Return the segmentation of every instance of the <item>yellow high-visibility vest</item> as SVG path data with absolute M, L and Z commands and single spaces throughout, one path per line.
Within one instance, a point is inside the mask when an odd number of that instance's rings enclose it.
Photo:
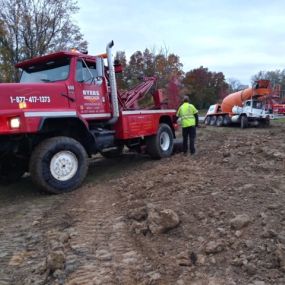
M 194 114 L 198 113 L 198 110 L 191 104 L 187 102 L 184 102 L 179 108 L 176 115 L 177 115 L 177 117 L 181 118 L 181 124 L 182 128 L 188 127 L 191 126 L 195 126 L 195 118 Z

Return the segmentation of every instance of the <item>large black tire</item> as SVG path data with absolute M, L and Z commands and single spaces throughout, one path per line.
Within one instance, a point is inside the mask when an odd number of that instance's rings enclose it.
M 223 118 L 223 125 L 225 126 L 229 126 L 231 122 L 231 120 L 229 116 L 230 115 L 225 115 Z
M 223 125 L 223 119 L 224 121 L 223 115 L 222 117 L 221 115 L 217 117 L 216 122 L 216 126 L 218 127 L 222 127 Z
M 146 150 L 149 155 L 154 159 L 158 159 L 171 156 L 173 149 L 174 142 L 173 137 L 173 133 L 169 125 L 162 123 L 159 127 L 157 134 L 153 136 L 146 138 Z
M 270 118 L 268 117 L 266 118 L 262 121 L 261 126 L 265 127 L 266 129 L 266 127 L 270 127 Z
M 38 145 L 32 154 L 30 161 L 30 171 L 33 182 L 46 192 L 58 194 L 72 191 L 79 187 L 82 183 L 87 174 L 88 168 L 88 159 L 87 154 L 83 146 L 77 141 L 68 137 L 53 137 L 44 141 Z
M 242 130 L 243 129 L 248 127 L 248 119 L 246 115 L 242 115 L 241 118 L 241 122 L 240 122 Z
M 209 116 L 208 115 L 205 119 L 205 123 L 204 121 L 205 125 L 209 125 L 211 120 L 211 117 Z
M 216 125 L 217 117 L 218 116 L 211 116 L 210 124 L 211 126 L 215 126 Z

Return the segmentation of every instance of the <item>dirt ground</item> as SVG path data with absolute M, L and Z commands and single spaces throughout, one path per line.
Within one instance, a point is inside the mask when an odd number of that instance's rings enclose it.
M 183 156 L 180 152 L 164 160 L 152 160 L 146 156 L 126 152 L 120 159 L 108 160 L 95 157 L 91 163 L 87 180 L 81 188 L 74 192 L 62 195 L 47 195 L 39 192 L 27 177 L 12 185 L 1 185 L 0 193 L 0 284 L 26 285 L 31 284 L 66 284 L 70 285 L 93 284 L 122 284 L 231 285 L 250 284 L 254 285 L 285 284 L 285 123 L 274 122 L 270 128 L 252 128 L 244 130 L 233 128 L 202 127 L 198 129 L 197 152 L 195 156 Z

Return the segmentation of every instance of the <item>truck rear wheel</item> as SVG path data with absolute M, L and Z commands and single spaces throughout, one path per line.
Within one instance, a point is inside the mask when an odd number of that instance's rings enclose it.
M 173 138 L 173 133 L 169 125 L 162 123 L 159 127 L 157 134 L 146 139 L 146 149 L 148 154 L 153 158 L 158 159 L 166 157 L 168 157 L 172 154 L 174 141 Z
M 216 126 L 219 127 L 223 126 L 223 119 L 224 121 L 223 116 L 218 116 L 216 122 Z
M 57 194 L 72 191 L 80 186 L 87 174 L 88 166 L 88 159 L 86 151 L 78 141 L 68 137 L 54 137 L 44 141 L 37 146 L 31 157 L 30 164 L 30 171 L 33 182 L 47 192 Z
M 243 129 L 248 127 L 248 119 L 246 115 L 242 115 L 244 116 L 241 116 L 241 128 Z
M 212 116 L 210 122 L 211 127 L 212 126 L 216 125 L 217 117 L 218 116 Z
M 231 120 L 229 116 L 227 115 L 226 114 L 223 118 L 223 125 L 225 126 L 229 126 L 231 122 Z
M 211 117 L 209 116 L 208 115 L 205 119 L 205 125 L 209 125 L 211 120 Z

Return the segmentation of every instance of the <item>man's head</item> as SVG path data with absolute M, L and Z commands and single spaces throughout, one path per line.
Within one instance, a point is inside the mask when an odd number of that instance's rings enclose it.
M 183 101 L 185 104 L 186 102 L 189 103 L 189 97 L 188 96 L 184 96 Z

